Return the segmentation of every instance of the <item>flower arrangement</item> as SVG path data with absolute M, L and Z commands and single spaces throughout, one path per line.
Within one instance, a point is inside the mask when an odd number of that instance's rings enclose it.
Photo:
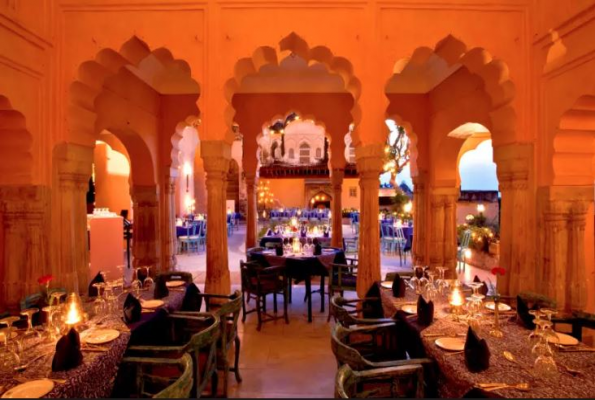
M 44 296 L 46 303 L 49 304 L 49 286 L 52 280 L 53 280 L 53 276 L 51 274 L 47 274 L 38 278 L 38 283 L 40 286 L 40 290 L 41 292 Z
M 506 272 L 505 268 L 498 266 L 491 268 L 491 274 L 495 276 L 496 278 L 496 284 L 494 285 L 488 277 L 488 279 L 489 285 L 495 301 L 499 300 L 500 296 L 497 290 L 497 275 L 504 276 Z

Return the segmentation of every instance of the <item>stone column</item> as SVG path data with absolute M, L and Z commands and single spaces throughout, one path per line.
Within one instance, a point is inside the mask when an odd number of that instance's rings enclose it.
M 344 169 L 333 169 L 331 175 L 331 181 L 333 194 L 332 205 L 332 234 L 331 245 L 334 247 L 343 248 L 342 223 L 342 185 L 344 177 Z
M 568 280 L 572 289 L 569 292 L 568 301 L 570 309 L 575 310 L 584 310 L 587 303 L 587 283 L 585 257 L 585 231 L 587 220 L 587 211 L 590 204 L 586 201 L 577 200 L 572 202 L 570 206 L 569 223 L 569 251 Z M 590 223 L 594 223 L 591 219 Z
M 133 267 L 144 266 L 154 266 L 150 273 L 154 274 L 161 269 L 161 263 L 160 254 L 161 244 L 159 236 L 159 195 L 157 186 L 148 186 L 134 185 L 131 191 L 134 213 L 132 250 L 134 258 L 133 263 Z
M 566 293 L 568 289 L 567 275 L 566 271 L 568 255 L 568 230 L 567 217 L 565 206 L 562 202 L 554 201 L 550 201 L 544 214 L 545 242 L 545 246 L 544 261 L 542 279 L 540 283 L 541 288 L 540 292 L 545 293 L 550 297 L 556 299 L 559 307 L 566 308 Z
M 435 268 L 444 264 L 444 244 L 445 222 L 445 207 L 446 199 L 444 194 L 431 193 L 431 205 L 430 224 L 431 228 L 430 233 L 430 258 L 429 256 L 430 267 Z
M 175 202 L 176 184 L 175 186 L 176 177 L 170 176 L 166 178 L 164 198 L 164 204 L 162 218 L 162 224 L 163 228 L 162 235 L 162 258 L 161 265 L 163 271 L 174 270 L 177 263 L 176 256 L 177 244 L 177 240 L 175 222 Z
M 417 264 L 425 265 L 429 259 L 427 255 L 426 233 L 427 217 L 428 211 L 426 205 L 426 183 L 427 173 L 420 173 L 419 175 L 413 178 L 414 191 L 413 200 L 414 201 L 413 208 L 414 231 L 412 252 L 414 265 Z
M 246 174 L 245 176 L 246 192 L 246 249 L 248 249 L 256 246 L 258 223 L 257 200 L 257 179 L 254 173 Z
M 459 196 L 460 189 L 456 188 L 454 193 L 445 196 L 444 209 L 445 218 L 444 223 L 444 258 L 443 262 L 445 267 L 449 268 L 448 272 L 449 276 L 454 276 L 453 272 L 455 271 L 457 262 L 457 238 L 456 215 L 456 206 Z
M 0 254 L 3 253 L 3 257 L 0 261 L 0 310 L 7 310 L 13 313 L 18 311 L 20 299 L 28 295 L 39 291 L 38 278 L 51 272 L 60 283 L 64 281 L 51 268 L 49 261 L 48 242 L 48 228 L 50 205 L 50 189 L 45 186 L 14 186 L 0 186 L 0 219 L 2 223 L 0 227 Z
M 372 284 L 381 279 L 380 266 L 380 240 L 378 214 L 379 216 L 379 176 L 382 171 L 384 156 L 384 144 L 371 144 L 356 148 L 356 160 L 361 194 L 360 201 L 360 221 L 359 252 L 358 256 L 359 262 L 357 281 L 357 294 L 362 299 Z
M 500 266 L 506 268 L 506 275 L 498 277 L 497 284 L 499 293 L 505 295 L 510 295 L 512 292 L 510 287 L 510 283 L 512 275 L 511 266 L 512 254 L 512 243 L 514 239 L 513 228 L 513 219 L 514 197 L 512 187 L 512 175 L 501 173 L 498 176 L 499 184 L 499 188 L 501 195 L 500 222 L 500 246 L 499 250 Z
M 226 184 L 231 154 L 231 146 L 223 141 L 203 141 L 201 151 L 206 173 L 207 203 L 207 270 L 205 288 L 206 293 L 229 294 L 231 290 L 228 256 L 227 228 L 226 215 Z

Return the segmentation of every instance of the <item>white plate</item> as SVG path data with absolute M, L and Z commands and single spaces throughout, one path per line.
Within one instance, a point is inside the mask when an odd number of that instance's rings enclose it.
M 575 338 L 569 335 L 563 333 L 555 332 L 557 337 L 558 338 L 549 337 L 548 340 L 549 342 L 562 345 L 569 346 L 574 346 L 579 344 L 579 341 Z
M 389 289 L 392 289 L 393 281 L 385 281 L 381 282 L 381 287 Z
M 445 350 L 452 351 L 463 351 L 465 344 L 465 339 L 463 338 L 444 337 L 442 338 L 436 339 L 435 344 L 439 347 Z
M 146 301 L 142 301 L 141 304 L 142 308 L 149 309 L 155 309 L 160 307 L 165 304 L 164 303 L 162 300 L 144 300 Z
M 174 281 L 170 281 L 166 282 L 166 287 L 170 288 L 174 288 L 182 286 L 185 284 L 185 281 L 181 281 L 178 280 Z
M 47 379 L 36 380 L 27 382 L 14 387 L 9 390 L 2 395 L 2 398 L 40 398 L 48 394 L 54 387 L 54 381 Z
M 82 341 L 91 344 L 104 344 L 112 341 L 119 337 L 120 333 L 119 331 L 112 329 L 91 329 L 89 330 L 83 331 L 80 335 Z
M 507 304 L 503 303 L 497 303 L 499 304 L 498 307 L 499 311 L 503 311 L 504 312 L 509 311 L 513 308 Z M 489 310 L 494 311 L 495 309 L 495 303 L 491 301 L 485 303 L 485 307 Z
M 401 310 L 409 314 L 417 314 L 417 305 L 415 304 L 406 304 L 401 307 Z

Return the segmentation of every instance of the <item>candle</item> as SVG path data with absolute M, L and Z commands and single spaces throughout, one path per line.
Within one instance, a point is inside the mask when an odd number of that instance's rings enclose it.
M 460 283 L 455 281 L 455 286 L 452 291 L 450 300 L 449 304 L 451 304 L 453 319 L 458 322 L 461 309 L 464 303 L 464 298 L 461 291 L 460 287 Z
M 294 254 L 302 253 L 301 252 L 301 246 L 300 242 L 298 238 L 294 238 L 293 240 L 292 249 Z

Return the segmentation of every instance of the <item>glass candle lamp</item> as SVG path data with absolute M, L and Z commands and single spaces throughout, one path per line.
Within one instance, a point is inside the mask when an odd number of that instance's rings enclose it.
M 458 321 L 461 314 L 461 311 L 464 304 L 464 297 L 460 285 L 457 280 L 450 296 L 449 303 L 451 307 L 451 311 L 454 321 Z

